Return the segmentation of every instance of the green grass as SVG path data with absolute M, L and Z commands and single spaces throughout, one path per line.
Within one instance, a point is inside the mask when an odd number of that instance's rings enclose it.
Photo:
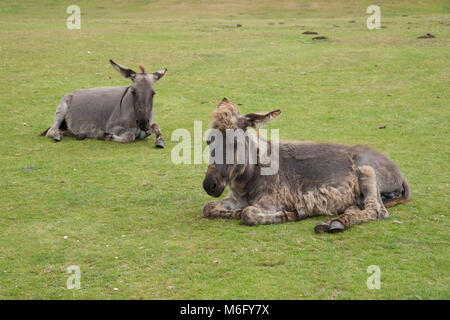
M 0 299 L 206 299 L 210 298 L 233 299 L 449 299 L 449 121 L 450 9 L 447 1 L 379 1 L 383 30 L 366 29 L 366 9 L 373 1 L 302 1 L 263 1 L 256 4 L 238 0 L 212 4 L 208 1 L 126 1 L 127 5 L 109 1 L 76 1 L 82 12 L 81 30 L 68 30 L 65 25 L 68 1 L 5 1 L 0 3 L 0 169 Z M 224 95 L 240 105 L 242 112 L 261 112 L 281 108 L 284 113 L 267 127 L 280 129 L 281 139 L 323 141 L 350 144 L 365 144 L 391 156 L 408 179 L 412 190 L 412 202 L 392 208 L 388 220 L 355 226 L 343 234 L 318 236 L 312 231 L 319 218 L 278 225 L 248 227 L 237 221 L 202 219 L 202 205 L 212 199 L 201 189 L 206 165 L 174 165 L 171 161 L 171 132 L 180 127 L 193 131 L 194 120 L 201 120 L 206 130 L 211 112 Z M 155 101 L 156 119 L 166 137 L 166 149 L 154 149 L 154 138 L 128 145 L 93 140 L 77 141 L 66 137 L 60 144 L 36 135 L 52 124 L 55 107 L 63 95 L 78 88 L 128 84 L 108 63 L 109 58 L 135 69 L 140 62 L 152 72 L 168 66 L 167 76 L 158 83 Z M 82 273 L 80 290 L 66 290 L 67 266 L 79 265 Z M 381 290 L 369 290 L 366 286 L 368 265 L 381 267 Z M 330 40 L 312 41 L 312 36 L 301 34 L 306 30 L 316 31 Z M 430 31 L 437 39 L 416 39 Z

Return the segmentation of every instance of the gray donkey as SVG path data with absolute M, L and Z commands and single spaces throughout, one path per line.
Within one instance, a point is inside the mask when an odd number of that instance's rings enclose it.
M 63 135 L 73 136 L 77 139 L 94 138 L 104 140 L 126 143 L 132 142 L 136 139 L 143 139 L 154 133 L 156 137 L 155 147 L 164 148 L 164 141 L 158 124 L 152 122 L 154 114 L 153 101 L 155 90 L 154 84 L 166 74 L 166 69 L 148 75 L 143 67 L 139 66 L 141 74 L 109 60 L 110 64 L 124 77 L 132 80 L 132 85 L 117 87 L 102 87 L 76 91 L 65 95 L 57 107 L 53 125 L 41 134 L 53 139 L 57 142 L 61 140 Z
M 253 146 L 260 153 L 267 155 L 279 149 L 277 160 L 278 171 L 270 176 L 261 174 L 264 165 L 257 161 L 252 164 L 247 157 L 240 163 L 234 159 L 231 164 L 215 163 L 217 148 L 210 148 L 210 163 L 203 184 L 204 190 L 211 196 L 218 197 L 222 194 L 226 186 L 230 185 L 231 193 L 226 199 L 206 203 L 203 209 L 204 216 L 208 218 L 229 218 L 240 219 L 248 225 L 280 223 L 299 220 L 314 216 L 338 216 L 316 225 L 315 232 L 320 233 L 327 232 L 331 233 L 340 232 L 356 224 L 388 218 L 389 214 L 386 208 L 410 200 L 410 193 L 408 184 L 397 166 L 385 156 L 365 146 L 349 146 L 325 143 L 301 142 L 274 142 L 256 139 L 253 135 L 247 135 L 248 140 L 226 139 L 226 134 L 240 129 L 246 132 L 249 127 L 258 129 L 264 124 L 280 114 L 279 110 L 263 114 L 253 114 L 241 115 L 237 107 L 224 98 L 212 115 L 213 120 L 211 127 L 223 133 L 223 142 L 219 140 L 225 160 L 227 151 L 236 150 L 242 142 L 248 150 Z M 266 143 L 266 149 L 261 147 L 262 141 Z M 210 136 L 209 144 L 213 143 Z

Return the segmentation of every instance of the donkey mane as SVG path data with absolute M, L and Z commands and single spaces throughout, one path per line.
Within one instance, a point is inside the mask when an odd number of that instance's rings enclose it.
M 238 111 L 233 105 L 229 104 L 224 104 L 219 108 L 214 110 L 211 115 L 212 120 L 211 125 L 212 128 L 224 131 L 223 130 L 236 128 L 237 123 L 237 119 L 232 115 Z

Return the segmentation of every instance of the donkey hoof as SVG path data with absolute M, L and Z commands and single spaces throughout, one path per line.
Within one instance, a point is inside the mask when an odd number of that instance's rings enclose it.
M 155 146 L 158 148 L 164 148 L 164 141 L 162 140 L 158 140 L 155 142 Z
M 62 135 L 58 133 L 59 134 L 55 134 L 53 137 L 53 140 L 56 142 L 60 142 L 62 139 Z
M 322 233 L 329 232 L 330 228 L 330 225 L 328 223 L 324 222 L 320 222 L 315 226 L 314 231 L 317 233 Z
M 333 221 L 330 225 L 329 231 L 328 232 L 332 233 L 336 233 L 341 232 L 345 230 L 345 227 L 342 223 L 338 221 Z

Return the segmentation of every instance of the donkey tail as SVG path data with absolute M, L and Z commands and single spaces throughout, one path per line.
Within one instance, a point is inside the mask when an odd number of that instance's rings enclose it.
M 384 202 L 385 207 L 391 207 L 396 205 L 402 203 L 408 202 L 410 199 L 410 190 L 409 185 L 405 178 L 403 178 L 403 180 L 402 185 L 403 189 L 401 193 L 401 196 L 396 198 L 386 199 L 386 202 Z
M 47 132 L 49 131 L 50 127 L 46 129 L 46 130 L 39 134 L 39 136 L 46 136 Z

